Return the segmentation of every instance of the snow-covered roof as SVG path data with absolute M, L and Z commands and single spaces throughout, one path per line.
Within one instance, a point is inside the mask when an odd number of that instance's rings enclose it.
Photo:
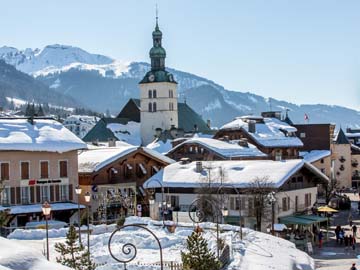
M 34 213 L 38 213 L 42 212 L 42 204 L 33 204 L 29 205 L 18 205 L 6 207 L 0 206 L 0 211 L 5 211 L 3 210 L 8 209 L 10 210 L 10 214 L 14 215 L 17 214 Z M 78 207 L 78 205 L 74 203 L 51 203 L 51 211 L 70 210 L 79 208 Z M 80 204 L 80 208 L 85 208 L 85 206 Z
M 32 124 L 26 119 L 0 119 L 0 150 L 35 151 L 57 152 L 61 153 L 81 149 L 86 149 L 87 145 L 80 139 L 60 123 L 54 120 L 48 119 L 34 119 L 34 124 Z
M 140 123 L 135 122 L 131 121 L 126 124 L 115 123 L 107 124 L 107 128 L 111 130 L 113 134 L 117 137 L 118 140 L 126 142 L 133 145 L 137 145 L 137 146 L 141 145 L 140 124 Z
M 94 148 L 94 147 L 90 150 L 80 152 L 78 156 L 78 171 L 82 173 L 89 173 L 97 171 L 120 158 L 137 150 L 140 147 L 124 143 L 115 147 L 100 147 Z M 175 161 L 151 149 L 145 147 L 141 147 L 144 152 L 160 160 L 170 164 L 175 162 Z
M 249 125 L 248 123 L 249 117 L 238 117 L 231 122 L 224 125 L 219 129 L 224 130 L 237 130 L 241 129 L 245 132 L 257 142 L 261 145 L 265 147 L 302 147 L 303 145 L 302 141 L 297 137 L 293 134 L 298 130 L 296 128 L 291 126 L 286 123 L 281 121 L 276 118 L 262 118 L 262 121 L 255 122 L 255 133 L 249 132 Z M 254 119 L 254 117 L 251 118 Z
M 311 171 L 324 181 L 329 181 L 328 177 L 322 173 L 312 165 L 302 159 L 293 159 L 291 160 L 278 161 L 268 160 L 257 160 L 235 161 L 216 161 L 202 162 L 203 168 L 213 168 L 211 172 L 211 179 L 214 186 L 221 184 L 221 181 L 231 184 L 239 188 L 246 188 L 251 186 L 256 179 L 265 179 L 269 185 L 275 188 L 279 188 L 294 174 L 302 168 L 305 167 Z M 208 181 L 208 169 L 203 169 L 201 173 L 196 171 L 196 162 L 192 162 L 187 164 L 181 164 L 181 162 L 177 162 L 166 167 L 146 181 L 143 186 L 148 188 L 151 187 L 159 187 L 159 183 L 151 180 L 156 179 L 161 182 L 164 187 L 179 187 L 198 188 Z M 225 177 L 220 177 L 220 169 L 225 173 Z
M 166 154 L 168 152 L 172 149 L 172 145 L 171 140 L 170 141 L 169 139 L 164 142 L 161 140 L 156 140 L 147 145 L 146 148 L 151 149 L 157 152 L 162 154 Z
M 358 138 L 359 137 L 360 139 L 360 133 L 345 133 L 346 137 L 351 138 Z
M 331 155 L 331 151 L 329 150 L 313 150 L 308 152 L 306 151 L 302 151 L 299 153 L 302 158 L 306 161 L 312 163 L 319 160 L 329 156 Z
M 244 147 L 239 145 L 236 141 L 230 142 L 223 141 L 215 139 L 194 137 L 183 142 L 178 145 L 168 152 L 172 152 L 176 149 L 186 144 L 199 144 L 217 153 L 222 156 L 227 158 L 236 157 L 266 157 L 267 155 L 259 150 L 253 145 L 249 143 L 248 144 L 249 147 Z

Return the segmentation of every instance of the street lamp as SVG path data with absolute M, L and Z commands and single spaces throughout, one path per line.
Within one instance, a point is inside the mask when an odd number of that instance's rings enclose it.
M 88 192 L 86 192 L 85 197 L 84 195 L 85 199 L 85 200 L 88 205 L 87 206 L 87 239 L 88 255 L 88 260 L 90 263 L 90 234 L 89 221 L 90 223 L 89 216 L 90 202 L 91 198 L 91 194 Z
M 42 206 L 42 210 L 44 217 L 45 215 L 46 227 L 46 238 L 47 254 L 47 259 L 49 262 L 49 245 L 48 228 L 48 217 L 50 216 L 51 212 L 51 207 L 50 205 L 46 200 Z
M 275 193 L 274 191 L 272 192 L 271 192 L 267 195 L 267 199 L 270 204 L 271 204 L 272 208 L 272 225 L 271 227 L 272 235 L 276 234 L 275 233 L 274 227 L 275 219 L 275 204 L 276 200 Z
M 77 195 L 78 211 L 78 229 L 79 239 L 79 243 L 80 247 L 82 245 L 81 236 L 81 228 L 80 211 L 80 195 L 82 191 L 81 187 L 80 186 L 76 186 L 75 188 L 75 192 Z
M 223 184 L 218 187 L 217 194 L 219 194 L 222 189 L 227 188 L 231 188 L 236 192 L 239 204 L 239 215 L 240 237 L 241 241 L 243 239 L 242 226 L 242 217 L 241 213 L 242 209 L 241 204 L 241 198 L 239 190 L 233 185 L 231 184 Z M 228 215 L 228 211 L 227 210 L 227 215 L 223 215 L 223 216 L 227 216 Z M 235 204 L 236 206 L 236 203 Z

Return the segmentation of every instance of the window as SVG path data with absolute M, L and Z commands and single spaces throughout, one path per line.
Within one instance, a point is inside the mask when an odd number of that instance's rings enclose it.
M 171 204 L 171 207 L 174 208 L 179 208 L 179 196 L 173 195 L 166 195 L 166 202 Z
M 230 197 L 230 210 L 240 210 L 240 204 L 239 197 Z M 242 206 L 243 206 L 243 202 L 244 204 L 243 199 L 241 202 Z M 245 208 L 241 208 L 243 209 Z
M 148 92 L 148 98 L 150 98 L 151 100 L 152 96 L 152 91 L 150 89 Z
M 155 101 L 153 104 L 153 112 L 156 112 L 157 110 L 157 105 Z
M 325 169 L 323 168 L 320 169 L 322 173 L 325 173 Z
M 59 161 L 59 167 L 60 167 L 59 169 L 60 173 L 59 177 L 61 178 L 65 178 L 68 177 L 68 168 L 67 161 Z
M 156 90 L 153 90 L 153 98 L 157 98 L 157 94 Z
M 311 198 L 311 193 L 307 193 L 306 195 L 305 193 L 305 207 L 310 207 L 312 205 Z
M 10 205 L 10 189 L 11 188 L 7 187 L 2 191 L 1 196 L 1 204 L 4 205 Z
M 21 187 L 21 203 L 24 204 L 29 204 L 30 202 L 30 187 Z
M 21 162 L 21 179 L 27 179 L 31 178 L 29 176 L 29 162 Z
M 1 180 L 9 180 L 9 163 L 1 163 Z
M 254 214 L 254 202 L 253 198 L 248 198 L 248 214 L 249 216 L 253 216 Z
M 151 112 L 152 112 L 152 103 L 149 103 L 148 106 L 148 111 Z
M 303 181 L 303 176 L 298 176 L 297 178 L 297 182 L 302 183 Z
M 172 111 L 174 110 L 174 105 L 171 101 L 169 104 L 169 110 Z
M 289 197 L 285 197 L 283 198 L 282 199 L 282 211 L 288 211 L 290 208 L 290 199 Z
M 281 151 L 276 151 L 275 154 L 275 160 L 277 161 L 281 161 L 282 159 L 282 155 Z
M 69 199 L 69 186 L 67 185 L 60 185 L 60 200 L 63 201 L 68 201 Z
M 319 161 L 323 164 L 324 163 L 324 159 L 322 159 Z
M 49 178 L 49 165 L 48 161 L 40 161 L 40 178 L 44 179 Z
M 306 137 L 306 133 L 302 132 L 301 134 L 300 132 L 300 138 L 305 138 Z
M 40 194 L 41 200 L 42 202 L 49 201 L 50 197 L 49 186 L 41 186 L 40 189 Z
M 295 196 L 295 212 L 299 211 L 298 210 L 298 196 Z
M 169 98 L 173 98 L 173 90 L 169 90 Z

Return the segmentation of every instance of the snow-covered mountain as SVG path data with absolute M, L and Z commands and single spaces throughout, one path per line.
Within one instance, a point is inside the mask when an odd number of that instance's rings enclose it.
M 0 48 L 0 58 L 13 65 L 18 69 L 31 75 L 54 90 L 71 96 L 90 108 L 104 113 L 108 108 L 115 115 L 130 98 L 139 96 L 138 83 L 150 68 L 149 64 L 141 62 L 128 63 L 114 60 L 109 57 L 89 53 L 79 48 L 60 45 L 50 45 L 41 50 L 37 49 L 33 50 L 29 49 L 21 51 L 14 48 L 4 47 Z M 319 105 L 299 105 L 271 98 L 265 98 L 248 92 L 230 91 L 210 80 L 185 72 L 169 68 L 168 70 L 173 73 L 178 83 L 180 101 L 185 101 L 197 111 L 205 119 L 211 119 L 213 126 L 219 126 L 231 120 L 237 116 L 245 114 L 258 114 L 262 111 L 271 110 L 284 111 L 288 108 L 290 117 L 295 123 L 303 123 L 305 112 L 310 118 L 310 123 L 341 123 L 343 127 L 350 126 L 360 126 L 360 112 L 339 106 Z

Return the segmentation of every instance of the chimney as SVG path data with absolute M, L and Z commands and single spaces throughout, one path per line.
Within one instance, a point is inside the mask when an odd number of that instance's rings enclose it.
M 202 166 L 202 162 L 200 161 L 196 161 L 196 171 L 197 173 L 201 173 L 203 170 Z
M 173 125 L 171 125 L 170 132 L 170 134 L 173 139 L 177 137 L 177 128 Z
M 256 131 L 256 121 L 254 120 L 249 120 L 248 125 L 248 131 L 251 133 L 255 133 Z
M 111 138 L 109 139 L 108 140 L 108 147 L 115 147 L 116 146 L 116 142 L 115 138 Z
M 211 128 L 211 121 L 209 118 L 207 121 L 207 126 L 210 130 Z
M 239 146 L 243 147 L 247 147 L 248 148 L 249 147 L 248 142 L 249 141 L 245 138 L 241 138 L 243 139 L 240 139 L 238 143 L 239 145 Z
M 191 162 L 190 158 L 181 158 L 180 160 L 180 164 L 184 165 L 185 164 L 189 164 Z

